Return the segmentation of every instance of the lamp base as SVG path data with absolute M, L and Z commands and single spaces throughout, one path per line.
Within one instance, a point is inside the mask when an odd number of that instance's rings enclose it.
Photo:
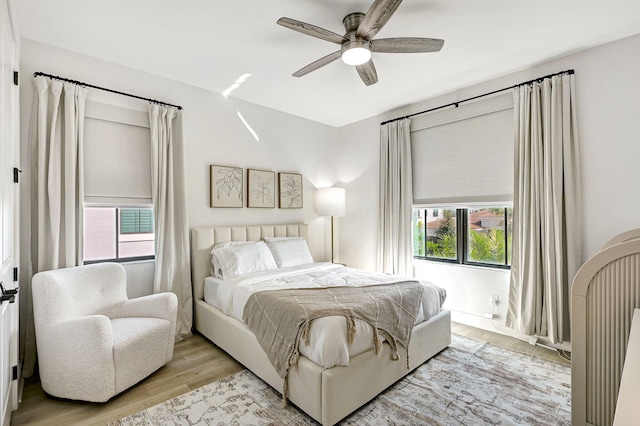
M 331 263 L 334 263 L 334 216 L 331 216 Z

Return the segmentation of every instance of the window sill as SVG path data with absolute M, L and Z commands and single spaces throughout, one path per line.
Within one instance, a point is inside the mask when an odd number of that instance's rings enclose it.
M 146 258 L 140 259 L 132 258 L 131 260 L 123 259 L 112 259 L 96 260 L 86 261 L 82 264 L 86 265 L 104 263 L 118 263 L 123 265 L 127 265 L 147 263 L 155 263 L 156 260 L 154 256 L 153 258 Z
M 479 270 L 488 271 L 504 272 L 508 273 L 510 272 L 510 268 L 499 267 L 495 266 L 485 265 L 463 264 L 455 262 L 440 261 L 427 259 L 417 258 L 413 258 L 413 262 L 420 264 L 439 265 L 449 267 L 463 268 Z
M 151 259 L 145 259 L 139 260 L 123 261 L 119 262 L 119 263 L 127 265 L 137 264 L 154 263 L 155 263 L 155 258 Z

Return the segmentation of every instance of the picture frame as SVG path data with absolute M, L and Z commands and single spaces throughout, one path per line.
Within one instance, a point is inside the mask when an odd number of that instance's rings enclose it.
M 280 172 L 278 175 L 279 201 L 279 208 L 284 209 L 297 209 L 303 207 L 302 175 L 297 173 L 292 173 Z
M 247 169 L 247 207 L 252 208 L 274 208 L 276 195 L 275 192 L 275 172 L 255 169 Z
M 217 165 L 210 165 L 210 208 L 241 208 L 245 205 L 243 203 L 244 187 L 243 183 L 244 175 L 244 169 L 241 167 Z

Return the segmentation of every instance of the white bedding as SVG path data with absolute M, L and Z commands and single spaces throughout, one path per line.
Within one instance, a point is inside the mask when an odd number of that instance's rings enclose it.
M 228 315 L 242 321 L 244 307 L 251 294 L 260 291 L 271 289 L 349 286 L 360 286 L 405 281 L 406 277 L 366 272 L 330 263 L 316 263 L 253 273 L 225 280 L 209 277 L 205 280 L 204 291 L 204 298 L 206 302 L 216 307 Z M 349 356 L 354 356 L 373 348 L 372 328 L 365 321 L 356 320 L 356 338 L 352 345 L 347 344 L 345 318 L 340 315 L 316 319 L 310 325 L 310 345 L 300 342 L 300 353 L 314 362 L 326 368 L 338 365 L 349 365 Z M 416 323 L 427 320 L 440 311 L 446 295 L 445 290 L 427 282 L 420 281 L 424 286 L 422 305 L 416 319 Z
M 224 280 L 213 276 L 208 276 L 210 277 L 205 278 L 204 289 L 204 300 L 209 304 L 216 308 L 218 308 L 216 297 L 217 291 L 219 285 L 224 282 Z

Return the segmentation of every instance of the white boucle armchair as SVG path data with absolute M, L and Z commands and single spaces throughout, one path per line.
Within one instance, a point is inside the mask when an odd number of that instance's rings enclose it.
M 126 292 L 126 274 L 122 265 L 115 263 L 102 263 L 41 272 L 34 275 L 32 282 L 33 307 L 40 376 L 43 389 L 52 396 L 69 399 L 97 402 L 103 402 L 132 386 L 158 369 L 173 358 L 177 304 L 177 296 L 172 293 L 161 293 L 128 300 Z

